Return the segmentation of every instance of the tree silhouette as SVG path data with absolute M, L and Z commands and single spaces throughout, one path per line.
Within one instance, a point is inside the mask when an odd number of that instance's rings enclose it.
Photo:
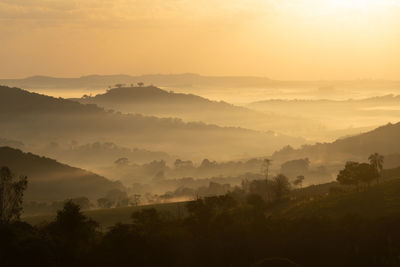
M 373 165 L 371 165 L 367 163 L 361 163 L 349 161 L 350 162 L 347 162 L 344 169 L 340 171 L 337 177 L 337 181 L 342 184 L 345 185 L 353 185 L 358 186 L 360 182 L 366 183 L 369 185 L 370 182 L 377 177 L 377 173 L 374 168 Z
M 270 164 L 271 166 L 272 160 L 270 159 L 264 159 L 263 163 L 262 168 L 263 173 L 265 174 L 266 180 L 268 180 L 269 170 Z
M 85 216 L 81 211 L 80 207 L 76 204 L 71 201 L 67 201 L 64 205 L 63 209 L 58 211 L 57 214 L 56 220 L 48 225 L 47 228 L 54 241 L 64 246 L 70 250 L 85 250 L 91 242 L 94 242 L 99 224 L 93 220 Z
M 359 178 L 357 174 L 357 168 L 359 164 L 358 162 L 357 162 L 347 161 L 345 167 L 343 170 L 341 170 L 337 176 L 337 181 L 342 184 L 345 185 L 353 185 L 357 186 L 358 185 L 360 181 Z
M 293 185 L 298 186 L 301 188 L 302 188 L 302 184 L 305 178 L 303 175 L 299 175 L 299 177 L 298 175 L 294 181 L 293 180 Z
M 265 158 L 262 164 L 262 172 L 264 173 L 265 177 L 265 182 L 267 189 L 266 187 L 265 194 L 266 194 L 265 196 L 266 200 L 269 200 L 270 198 L 268 187 L 269 183 L 268 177 L 269 179 L 269 169 L 272 163 L 272 161 L 273 160 Z
M 383 169 L 384 157 L 378 153 L 373 153 L 375 154 L 371 154 L 368 159 L 376 172 L 377 184 L 379 184 L 379 179 L 381 175 Z
M 8 223 L 11 221 L 19 219 L 23 209 L 22 206 L 23 194 L 27 187 L 27 176 L 22 176 L 17 180 L 8 167 L 2 167 L 0 170 L 0 224 L 4 223 Z
M 276 202 L 277 201 L 283 200 L 281 199 L 290 192 L 290 185 L 289 180 L 285 175 L 281 174 L 280 174 L 276 176 L 275 176 L 272 181 L 272 189 L 275 195 Z
M 375 170 L 375 168 L 370 164 L 366 163 L 362 163 L 358 165 L 358 171 L 357 173 L 361 182 L 367 183 L 369 188 L 369 186 L 371 181 L 377 178 L 378 174 Z

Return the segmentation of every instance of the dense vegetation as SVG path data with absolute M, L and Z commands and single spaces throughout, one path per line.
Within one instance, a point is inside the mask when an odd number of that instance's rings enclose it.
M 262 191 L 262 180 L 244 183 L 242 188 L 222 196 L 208 197 L 188 202 L 184 211 L 175 214 L 154 208 L 146 208 L 134 211 L 129 222 L 119 223 L 107 229 L 100 229 L 98 223 L 81 212 L 79 206 L 70 201 L 58 212 L 54 221 L 34 226 L 15 220 L 9 223 L 1 222 L 0 227 L 1 242 L 0 259 L 4 266 L 38 265 L 43 266 L 399 266 L 400 235 L 397 229 L 400 222 L 400 179 L 380 181 L 380 184 L 361 191 L 352 186 L 326 185 L 331 189 L 329 194 L 325 194 L 326 189 L 321 187 L 298 189 L 289 193 L 288 189 L 287 178 L 279 175 L 270 179 L 270 190 Z

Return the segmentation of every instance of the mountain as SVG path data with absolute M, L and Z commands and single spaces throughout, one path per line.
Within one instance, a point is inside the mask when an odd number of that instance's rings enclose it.
M 146 116 L 138 114 L 122 114 L 118 112 L 108 111 L 93 104 L 82 104 L 74 101 L 28 92 L 18 88 L 0 87 L 0 130 L 3 138 L 20 140 L 25 143 L 42 144 L 47 144 L 51 142 L 64 143 L 78 140 L 79 143 L 112 142 L 127 147 L 140 147 L 147 150 L 160 151 L 193 159 L 201 159 L 208 156 L 214 159 L 229 159 L 233 157 L 240 157 L 246 155 L 263 155 L 268 154 L 288 144 L 296 146 L 304 143 L 304 139 L 291 137 L 271 132 L 261 132 L 235 127 L 222 127 L 196 122 L 186 123 L 176 118 L 161 118 Z
M 266 88 L 287 87 L 306 87 L 327 88 L 332 86 L 356 86 L 361 87 L 370 86 L 375 87 L 384 84 L 386 88 L 399 88 L 400 81 L 365 80 L 343 81 L 284 81 L 274 80 L 264 77 L 242 76 L 204 76 L 196 74 L 187 73 L 185 74 L 173 74 L 165 75 L 161 74 L 134 76 L 128 75 L 91 75 L 74 78 L 60 78 L 44 76 L 36 76 L 20 79 L 1 79 L 0 84 L 9 86 L 13 86 L 31 89 L 45 89 L 49 88 L 54 89 L 59 88 L 59 89 L 104 88 L 120 83 L 125 84 L 134 84 L 141 82 L 148 84 L 155 84 L 165 87 L 183 87 L 187 88 L 194 87 L 223 87 L 246 88 L 258 88 L 262 87 Z
M 274 153 L 273 158 L 277 160 L 285 160 L 305 158 L 309 158 L 311 161 L 325 163 L 342 163 L 345 161 L 353 160 L 366 162 L 370 154 L 377 152 L 390 158 L 391 168 L 400 166 L 400 160 L 395 155 L 400 153 L 400 123 L 392 124 L 390 123 L 365 133 L 337 140 L 331 143 L 320 143 L 313 145 L 305 145 L 299 149 L 295 149 L 288 147 Z M 399 160 L 397 166 L 395 166 L 395 160 Z
M 21 175 L 28 176 L 28 187 L 24 199 L 28 201 L 52 201 L 84 196 L 93 199 L 105 196 L 107 192 L 113 189 L 123 189 L 123 185 L 118 182 L 113 182 L 99 175 L 77 168 L 71 167 L 67 165 L 60 163 L 53 159 L 42 157 L 29 153 L 25 153 L 20 150 L 7 147 L 0 147 L 0 167 L 6 166 L 10 168 L 13 173 L 18 176 Z
M 306 120 L 295 116 L 283 116 L 269 112 L 257 112 L 247 108 L 233 105 L 222 101 L 213 101 L 193 94 L 177 93 L 161 89 L 154 86 L 147 86 L 145 87 L 125 87 L 110 89 L 105 93 L 94 96 L 85 96 L 75 100 L 85 104 L 95 104 L 108 109 L 112 109 L 126 113 L 138 113 L 142 114 L 166 117 L 178 117 L 188 121 L 201 121 L 222 126 L 231 126 L 242 127 L 250 129 L 265 131 L 271 130 L 290 135 L 292 135 L 312 137 L 311 131 L 321 131 L 322 125 L 310 119 Z

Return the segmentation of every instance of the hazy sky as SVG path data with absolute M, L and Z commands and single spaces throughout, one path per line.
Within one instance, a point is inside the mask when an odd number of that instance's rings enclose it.
M 400 79 L 400 0 L 80 0 L 0 0 L 0 78 L 21 77 L 32 75 L 77 76 L 89 74 L 116 74 L 177 73 L 190 72 L 211 75 L 249 75 L 266 76 L 276 79 L 338 79 L 371 78 Z

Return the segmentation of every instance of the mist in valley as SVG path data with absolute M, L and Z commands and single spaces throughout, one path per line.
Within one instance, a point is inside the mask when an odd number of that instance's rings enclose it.
M 400 0 L 234 1 L 50 1 L 40 0 L 34 3 L 22 1 L 0 1 L 0 266 L 298 266 L 400 266 L 399 204 L 400 200 Z

